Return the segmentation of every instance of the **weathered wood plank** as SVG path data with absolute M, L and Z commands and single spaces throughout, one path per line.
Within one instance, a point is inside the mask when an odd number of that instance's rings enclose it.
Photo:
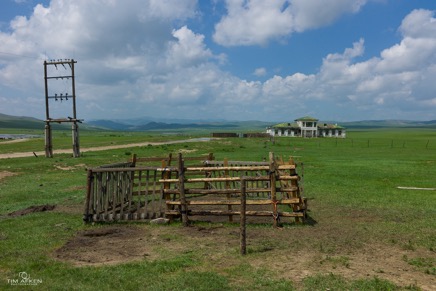
M 202 200 L 190 200 L 185 202 L 188 205 L 240 205 L 240 201 L 238 200 L 210 200 L 206 201 Z M 282 205 L 297 204 L 301 203 L 301 199 L 299 198 L 293 198 L 291 199 L 286 199 L 276 200 L 277 204 Z M 246 200 L 246 204 L 249 205 L 269 205 L 273 204 L 273 200 Z M 168 205 L 181 205 L 181 201 L 166 201 L 167 206 Z
M 199 216 L 206 215 L 217 216 L 240 215 L 240 211 L 216 210 L 189 210 L 188 215 L 194 216 L 198 215 Z M 246 215 L 249 216 L 270 216 L 274 215 L 272 211 L 246 211 Z M 279 217 L 304 217 L 304 213 L 300 212 L 278 212 Z M 164 213 L 167 215 L 179 215 L 180 213 L 179 211 L 175 210 L 168 210 Z

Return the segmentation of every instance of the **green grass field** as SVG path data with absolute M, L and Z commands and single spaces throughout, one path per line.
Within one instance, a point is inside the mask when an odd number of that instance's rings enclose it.
M 55 154 L 55 158 L 33 157 L 0 160 L 0 205 L 0 290 L 107 290 L 111 289 L 132 290 L 436 290 L 436 190 L 404 190 L 396 187 L 436 188 L 436 131 L 427 129 L 379 129 L 381 130 L 349 131 L 346 139 L 323 138 L 311 139 L 276 137 L 274 142 L 264 139 L 229 138 L 209 141 L 152 146 L 84 153 L 81 158 L 72 158 L 70 154 Z M 238 252 L 239 224 L 219 223 L 197 223 L 187 231 L 177 222 L 168 226 L 154 226 L 144 223 L 101 225 L 84 225 L 82 221 L 82 207 L 85 198 L 86 168 L 127 160 L 133 152 L 139 156 L 160 156 L 182 151 L 195 156 L 212 152 L 217 159 L 262 161 L 271 152 L 286 159 L 291 156 L 304 167 L 304 195 L 309 201 L 309 219 L 306 225 L 285 224 L 282 229 L 272 229 L 270 224 L 248 226 L 248 254 L 242 257 Z M 133 227 L 145 233 L 144 240 L 148 245 L 149 256 L 130 261 L 107 264 L 77 266 L 68 261 L 56 259 L 55 253 L 82 231 L 115 226 L 123 228 Z M 103 132 L 83 132 L 79 133 L 81 148 L 105 145 L 163 141 L 201 137 L 197 134 L 169 135 L 143 133 Z M 44 151 L 44 143 L 42 138 L 16 143 L 0 142 L 0 153 Z M 8 213 L 34 205 L 55 204 L 56 210 L 12 217 Z M 54 149 L 67 149 L 71 147 L 71 136 L 69 131 L 55 131 L 54 136 Z M 13 286 L 13 280 L 20 280 L 19 272 L 25 272 L 39 284 L 32 286 Z M 300 165 L 297 172 L 302 175 L 303 169 Z M 99 246 L 89 245 L 90 250 Z M 32 130 L 31 134 L 43 134 Z

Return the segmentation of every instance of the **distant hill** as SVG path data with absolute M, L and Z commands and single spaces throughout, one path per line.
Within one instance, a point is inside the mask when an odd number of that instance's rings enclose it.
M 436 128 L 436 120 L 426 121 L 422 121 L 400 120 L 362 120 L 364 121 L 344 122 L 340 123 L 340 125 L 345 127 L 348 129 L 361 129 L 382 128 Z
M 45 122 L 39 119 L 31 117 L 19 116 L 13 116 L 0 113 L 0 128 L 15 129 L 38 129 L 44 130 Z M 71 130 L 71 124 L 65 124 L 67 123 L 60 124 L 56 123 L 52 123 L 52 129 L 57 130 Z M 85 124 L 81 125 L 81 129 L 93 130 L 94 128 Z
M 180 120 L 180 122 L 168 122 L 148 121 L 141 123 L 137 121 L 133 122 L 130 120 L 121 120 L 117 121 L 107 120 L 90 120 L 87 124 L 100 127 L 111 130 L 140 131 L 159 131 L 182 130 L 198 130 L 231 131 L 250 130 L 263 131 L 270 123 L 258 121 L 248 121 L 238 122 L 222 121 L 218 122 L 214 121 L 194 120 Z
M 12 116 L 0 113 L 0 128 L 12 128 L 23 129 L 21 128 L 28 129 L 39 129 L 44 128 L 44 125 L 41 120 L 36 119 L 36 118 L 20 116 Z
M 93 121 L 87 122 L 88 125 L 99 127 L 104 129 L 117 130 L 127 130 L 132 126 L 124 123 L 107 120 L 95 120 Z
M 205 120 L 191 119 L 155 119 L 148 117 L 120 120 L 91 120 L 81 125 L 81 129 L 86 130 L 103 130 L 128 131 L 175 131 L 204 130 L 218 132 L 232 132 L 253 131 L 260 132 L 264 131 L 266 127 L 279 123 L 280 122 L 248 121 Z M 342 122 L 336 122 L 340 125 L 348 129 L 395 128 L 436 128 L 436 120 L 424 121 L 396 120 L 363 120 L 365 121 Z M 12 116 L 0 113 L 0 128 L 33 129 L 44 129 L 44 121 L 35 118 L 22 116 Z M 70 124 L 53 124 L 53 129 L 62 129 L 67 130 L 71 128 Z M 332 120 L 327 123 L 337 123 Z

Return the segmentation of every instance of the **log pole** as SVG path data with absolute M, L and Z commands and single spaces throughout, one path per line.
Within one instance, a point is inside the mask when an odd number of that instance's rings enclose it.
M 241 255 L 246 255 L 246 183 L 245 179 L 241 179 L 241 195 L 240 199 L 241 199 L 240 220 L 240 251 Z
M 186 201 L 184 186 L 185 181 L 184 180 L 184 164 L 183 160 L 182 155 L 183 154 L 179 153 L 178 158 L 178 166 L 179 178 L 178 176 L 179 182 L 179 186 L 181 205 L 181 209 L 182 223 L 184 227 L 188 226 L 187 204 Z

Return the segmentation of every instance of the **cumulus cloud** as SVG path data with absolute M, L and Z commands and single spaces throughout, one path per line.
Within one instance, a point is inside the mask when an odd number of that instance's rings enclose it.
M 436 22 L 433 11 L 416 9 L 406 16 L 398 29 L 401 38 L 398 43 L 381 51 L 379 55 L 364 60 L 365 40 L 359 37 L 347 48 L 327 54 L 320 62 L 320 69 L 310 74 L 296 73 L 286 76 L 276 75 L 264 81 L 242 80 L 221 67 L 227 56 L 216 54 L 206 41 L 208 36 L 198 32 L 186 23 L 197 16 L 196 1 L 129 0 L 130 5 L 125 5 L 125 1 L 107 0 L 92 1 L 82 0 L 72 1 L 52 0 L 48 8 L 38 4 L 30 17 L 15 17 L 7 31 L 0 31 L 0 51 L 10 53 L 0 55 L 0 93 L 1 111 L 17 115 L 44 115 L 43 59 L 73 58 L 78 61 L 76 67 L 78 103 L 78 117 L 87 119 L 104 118 L 123 118 L 148 115 L 173 118 L 175 105 L 179 117 L 274 120 L 291 118 L 317 110 L 329 116 L 327 111 L 343 107 L 342 119 L 352 119 L 361 111 L 374 118 L 405 117 L 406 112 L 428 119 L 434 118 L 428 109 L 436 107 Z M 315 9 L 317 1 L 271 1 L 226 1 L 227 13 L 215 27 L 214 40 L 224 45 L 266 44 L 270 41 L 286 37 L 293 33 L 327 25 L 345 13 L 356 13 L 367 1 L 329 0 L 324 9 Z M 266 74 L 266 67 L 257 67 L 252 74 L 259 77 Z
M 364 49 L 362 40 L 353 44 L 353 48 L 347 49 L 341 54 L 330 54 L 324 60 L 319 74 L 316 87 L 318 90 L 323 89 L 326 93 L 318 95 L 327 100 L 341 100 L 340 96 L 345 97 L 356 106 L 361 106 L 375 111 L 380 110 L 385 114 L 401 118 L 407 108 L 419 111 L 426 106 L 432 106 L 436 90 L 436 84 L 428 81 L 435 78 L 436 56 L 436 34 L 432 32 L 436 27 L 436 20 L 433 16 L 434 12 L 423 10 L 414 10 L 404 20 L 399 30 L 403 34 L 401 42 L 383 50 L 379 56 L 360 62 L 354 62 L 353 58 L 362 55 Z M 418 27 L 422 27 L 429 33 L 421 33 Z M 426 118 L 432 118 L 428 112 Z
M 226 1 L 228 14 L 223 17 L 220 22 L 215 25 L 215 33 L 213 37 L 216 42 L 224 46 L 241 45 L 266 44 L 270 39 L 279 38 L 287 35 L 292 32 L 291 10 L 288 5 L 288 1 L 283 0 L 275 1 L 252 0 L 246 1 L 242 0 L 232 1 Z
M 204 36 L 202 35 L 196 34 L 190 30 L 185 26 L 177 30 L 173 30 L 172 34 L 178 40 L 170 42 L 170 47 L 167 53 L 167 57 L 168 65 L 177 67 L 188 66 L 208 60 L 209 58 L 213 56 L 212 52 L 208 49 L 204 43 Z
M 326 111 L 330 108 L 345 108 L 343 115 L 353 120 L 353 115 L 360 111 L 369 114 L 375 118 L 412 118 L 418 116 L 423 119 L 431 119 L 435 117 L 431 111 L 427 111 L 428 107 L 433 107 L 436 111 L 436 85 L 434 81 L 436 77 L 436 34 L 432 32 L 436 27 L 436 20 L 433 12 L 425 10 L 416 10 L 407 15 L 399 29 L 402 34 L 402 41 L 382 51 L 379 56 L 358 62 L 357 57 L 362 57 L 365 49 L 363 39 L 356 41 L 350 48 L 346 48 L 342 53 L 331 53 L 324 58 L 319 71 L 315 74 L 307 75 L 299 73 L 286 77 L 276 76 L 264 82 L 262 88 L 264 102 L 269 104 L 275 113 L 288 111 L 297 108 L 308 112 L 312 108 L 321 107 Z M 421 33 L 419 27 L 423 27 L 428 33 Z M 276 105 L 290 104 L 289 107 Z
M 306 31 L 304 30 L 318 28 L 330 24 L 344 14 L 358 12 L 362 6 L 366 4 L 367 0 L 295 0 L 291 0 L 293 20 L 294 21 L 293 30 L 299 32 Z
M 227 13 L 215 27 L 214 40 L 219 44 L 225 46 L 248 45 L 264 45 L 271 40 L 283 39 L 288 37 L 293 33 L 321 27 L 331 23 L 343 14 L 350 13 L 356 13 L 368 1 L 364 0 L 280 0 L 274 1 L 252 0 L 226 0 Z

